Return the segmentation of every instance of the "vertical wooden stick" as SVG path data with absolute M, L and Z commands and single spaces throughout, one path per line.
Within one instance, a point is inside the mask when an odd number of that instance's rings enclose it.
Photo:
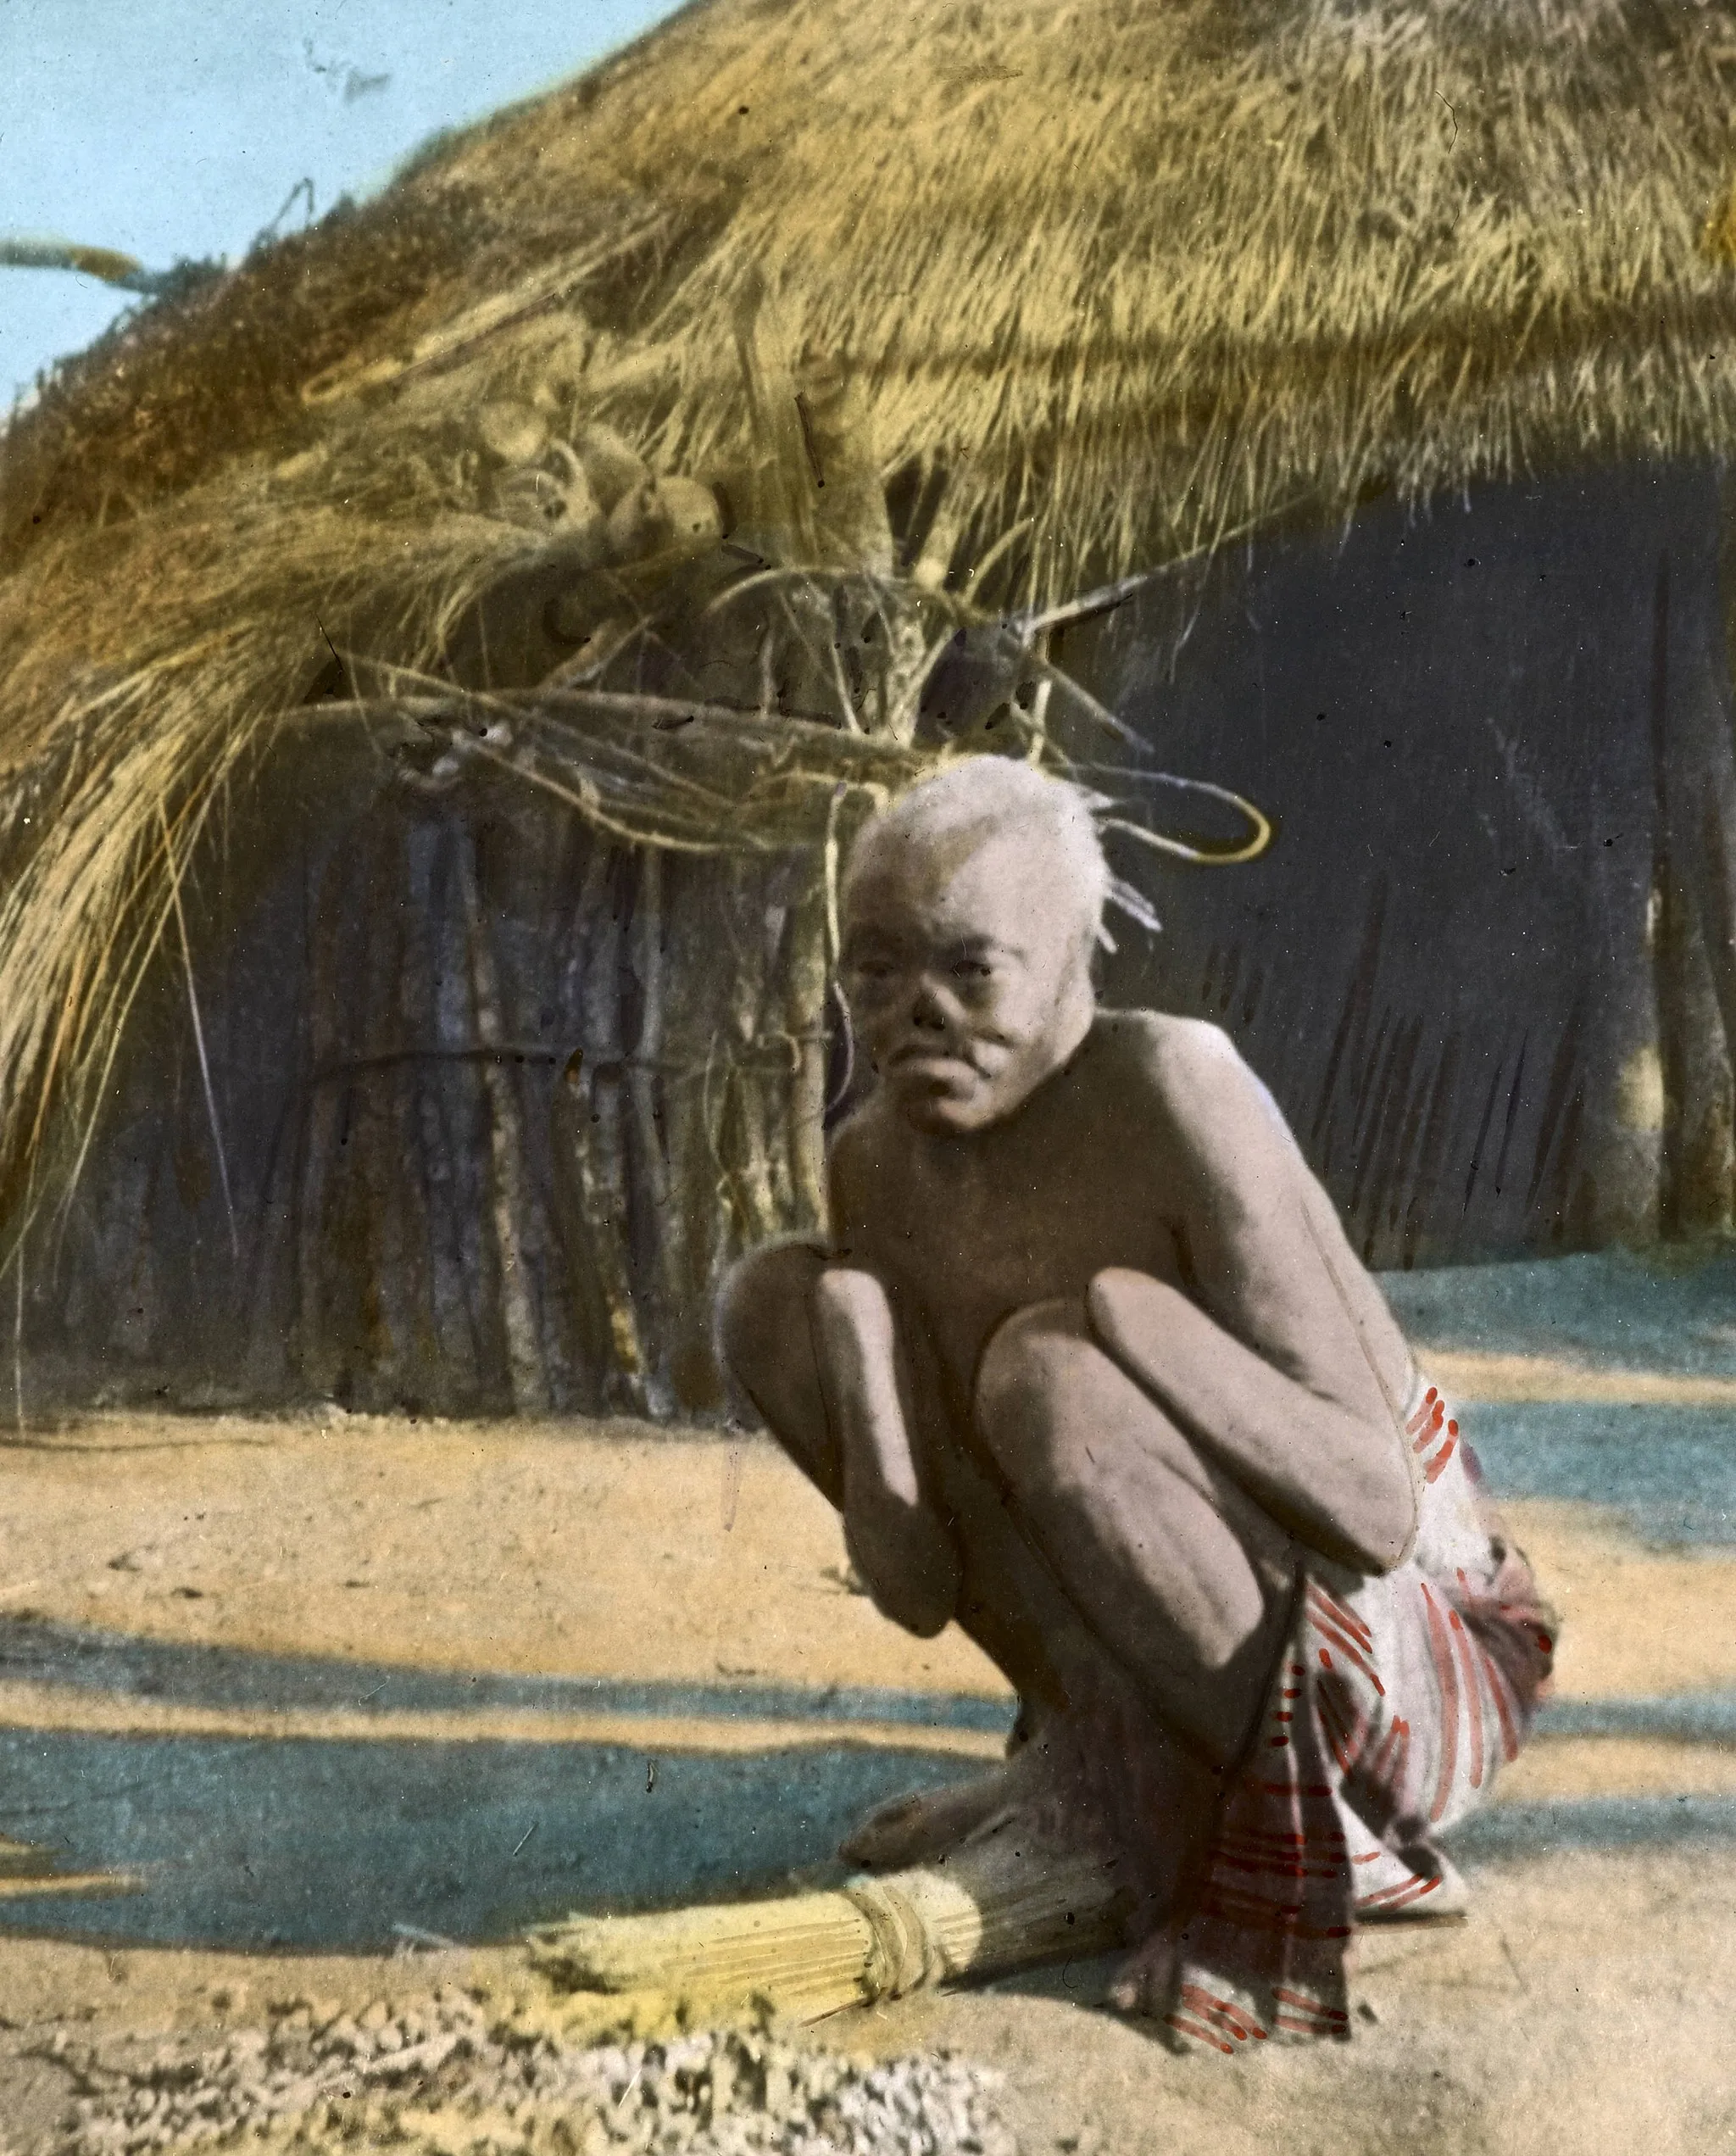
M 536 1241 L 521 1122 L 512 1074 L 494 1055 L 481 1063 L 482 1082 L 489 1106 L 492 1209 L 501 1265 L 501 1290 L 514 1408 L 519 1413 L 547 1413 L 551 1401 L 541 1347 L 530 1262 Z M 498 1050 L 504 1045 L 498 977 L 481 907 L 476 869 L 473 835 L 466 833 L 459 848 L 459 871 L 478 1037 L 483 1048 Z
M 826 1053 L 824 1030 L 828 983 L 826 898 L 823 890 L 814 890 L 804 897 L 791 922 L 787 958 L 787 1026 L 793 1046 L 794 1070 L 788 1105 L 788 1138 L 797 1217 L 794 1225 L 804 1228 L 824 1226 L 826 1215 L 824 1120 L 826 1106 Z
M 665 866 L 660 851 L 648 847 L 639 855 L 637 900 L 633 923 L 634 963 L 641 994 L 641 1025 L 631 1061 L 630 1090 L 638 1156 L 643 1165 L 647 1194 L 654 1210 L 657 1279 L 654 1361 L 647 1376 L 651 1412 L 665 1416 L 675 1403 L 669 1374 L 682 1322 L 693 1301 L 688 1275 L 690 1239 L 680 1178 L 678 1142 L 672 1145 L 663 1127 L 662 1066 L 666 1050 L 669 984 L 666 959 Z

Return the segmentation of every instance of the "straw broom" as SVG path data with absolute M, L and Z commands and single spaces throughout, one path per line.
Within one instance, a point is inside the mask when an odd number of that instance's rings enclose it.
M 1099 1853 L 1018 1851 L 1004 1835 L 961 1848 L 939 1865 L 852 1878 L 835 1891 L 638 1916 L 573 1917 L 531 1934 L 531 1963 L 555 1995 L 537 2016 L 568 2031 L 631 2025 L 638 2033 L 756 2011 L 808 2023 L 843 2009 L 971 1977 L 983 1978 L 1060 1958 L 1088 1956 L 1119 1944 L 1132 1898 L 1110 1859 Z

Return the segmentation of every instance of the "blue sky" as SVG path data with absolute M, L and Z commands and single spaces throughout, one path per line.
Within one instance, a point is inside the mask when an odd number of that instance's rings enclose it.
M 360 195 L 381 184 L 399 159 L 436 130 L 478 117 L 572 74 L 674 11 L 674 0 L 0 0 L 0 237 L 60 237 L 122 250 L 159 269 L 182 256 L 238 255 L 306 177 L 320 214 L 343 192 Z M 59 272 L 0 267 L 0 411 L 50 359 L 87 343 L 131 300 L 93 280 Z

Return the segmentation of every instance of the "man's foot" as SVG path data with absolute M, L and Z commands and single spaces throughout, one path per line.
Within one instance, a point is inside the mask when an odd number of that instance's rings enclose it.
M 1165 1732 L 1143 1717 L 1060 1713 L 1021 1719 L 1024 1736 L 1003 1767 L 965 1784 L 895 1799 L 871 1813 L 840 1847 L 843 1858 L 869 1869 L 891 1870 L 941 1861 L 955 1849 L 1010 1834 L 1018 1847 L 1077 1854 L 1093 1851 L 1126 1867 L 1123 1876 L 1147 1910 L 1166 1907 L 1177 1869 L 1209 1821 L 1214 1791 L 1210 1781 Z
M 871 1870 L 898 1870 L 932 1862 L 949 1853 L 1006 1804 L 1008 1769 L 1004 1768 L 959 1786 L 899 1797 L 879 1806 L 840 1844 L 838 1854 L 845 1862 Z
M 839 1847 L 843 1859 L 877 1870 L 896 1869 L 944 1858 L 954 1849 L 1016 1827 L 1035 1844 L 1075 1850 L 1089 1845 L 1109 1847 L 1117 1840 L 1110 1821 L 1110 1782 L 1132 1778 L 1131 1747 L 1125 1738 L 1107 1747 L 1104 1735 L 1071 1713 L 1039 1716 L 1022 1707 L 1004 1765 L 963 1784 L 897 1798 L 874 1810 Z M 1121 1769 L 1120 1776 L 1108 1776 L 1096 1754 L 1108 1749 Z
M 1182 1940 L 1178 1930 L 1166 1924 L 1150 1935 L 1118 1968 L 1107 1992 L 1107 2004 L 1118 2012 L 1162 2020 L 1173 2005 L 1181 1960 Z

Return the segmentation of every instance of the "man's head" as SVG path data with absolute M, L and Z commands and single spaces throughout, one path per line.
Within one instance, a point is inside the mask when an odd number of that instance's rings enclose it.
M 1089 963 L 1110 880 L 1088 809 L 1077 789 L 1010 759 L 977 755 L 915 785 L 866 827 L 851 854 L 843 888 L 843 975 L 858 1036 L 899 1110 L 917 1128 L 962 1134 L 1010 1114 L 1083 1041 L 1094 1006 Z

